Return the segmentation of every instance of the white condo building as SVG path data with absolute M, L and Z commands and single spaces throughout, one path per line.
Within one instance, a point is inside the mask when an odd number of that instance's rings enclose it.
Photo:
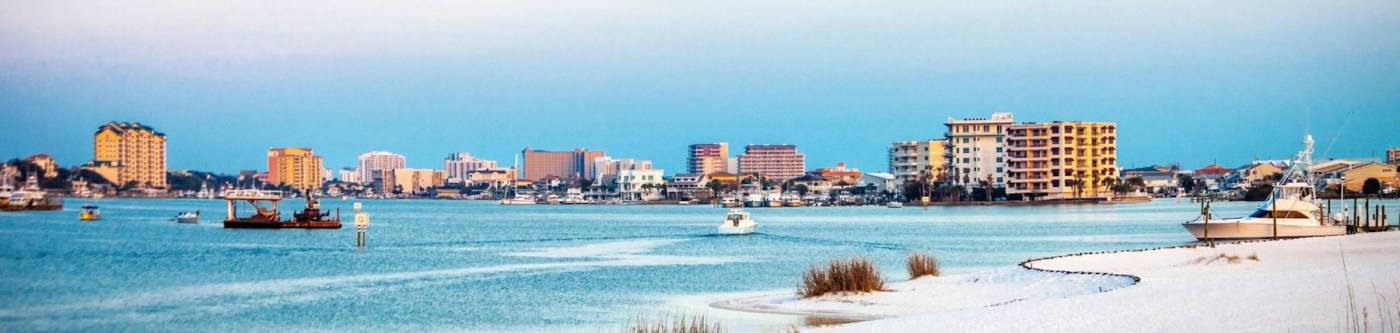
M 1005 159 L 1006 131 L 1014 122 L 1013 115 L 1009 113 L 993 113 L 990 118 L 968 118 L 960 120 L 949 118 L 945 124 L 947 128 L 947 150 L 944 155 L 947 160 L 947 176 L 950 183 L 968 188 L 981 187 L 981 182 L 991 178 L 992 187 L 1004 187 L 1006 180 Z
M 376 179 L 383 180 L 385 173 L 397 169 L 406 168 L 406 161 L 404 156 L 395 153 L 384 151 L 371 151 L 358 156 L 358 166 L 357 170 L 361 173 L 361 183 L 373 183 Z
M 498 168 L 498 161 L 477 158 L 466 152 L 452 153 L 444 160 L 444 171 L 447 183 L 461 183 L 470 178 L 469 174 L 478 171 L 494 170 Z

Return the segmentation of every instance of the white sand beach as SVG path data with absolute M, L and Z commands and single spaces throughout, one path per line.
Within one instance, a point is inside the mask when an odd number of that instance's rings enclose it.
M 803 329 L 816 332 L 1035 331 L 1081 332 L 1086 331 L 1141 332 L 1220 331 L 1339 331 L 1360 320 L 1348 319 L 1348 308 L 1354 304 L 1358 318 L 1368 317 L 1372 331 L 1379 325 L 1400 327 L 1400 238 L 1400 233 L 1374 233 L 1347 236 L 1219 245 L 1215 247 L 1175 248 L 1059 257 L 1028 263 L 1032 267 L 1043 270 L 1116 273 L 1141 277 L 1140 283 L 1122 276 L 1071 274 L 1037 271 L 1016 267 L 888 284 L 891 291 L 857 295 L 831 296 L 802 300 L 788 294 L 747 297 L 715 303 L 714 307 L 733 310 L 810 315 L 870 320 L 851 324 Z

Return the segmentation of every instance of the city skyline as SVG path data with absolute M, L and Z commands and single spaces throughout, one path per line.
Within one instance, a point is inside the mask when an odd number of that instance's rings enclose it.
M 92 159 L 91 129 L 110 121 L 141 122 L 168 134 L 168 168 L 229 172 L 265 168 L 266 149 L 286 146 L 314 148 L 332 169 L 354 165 L 357 154 L 376 149 L 405 154 L 410 168 L 440 168 L 445 154 L 463 151 L 507 165 L 523 147 L 562 151 L 581 146 L 650 161 L 672 174 L 686 169 L 686 147 L 695 143 L 728 142 L 736 149 L 749 144 L 797 144 L 811 168 L 845 162 L 866 171 L 883 171 L 891 142 L 942 138 L 945 119 L 985 117 L 994 112 L 1013 112 L 1018 122 L 1068 120 L 1117 122 L 1121 168 L 1176 162 L 1190 169 L 1215 162 L 1231 167 L 1255 159 L 1287 159 L 1307 131 L 1317 137 L 1319 158 L 1384 157 L 1385 148 L 1400 144 L 1391 127 L 1400 121 L 1399 3 L 1353 2 L 1317 6 L 1302 2 L 1138 4 L 928 3 L 876 6 L 782 2 L 741 5 L 630 3 L 435 4 L 409 8 L 348 3 L 334 13 L 319 12 L 320 4 L 217 3 L 145 5 L 49 2 L 6 4 L 0 20 L 0 142 L 0 156 L 17 158 L 45 151 L 67 167 Z M 263 16 L 256 29 L 238 23 Z

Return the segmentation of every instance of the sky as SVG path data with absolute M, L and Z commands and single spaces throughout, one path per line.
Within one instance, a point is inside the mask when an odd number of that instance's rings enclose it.
M 1284 159 L 1300 149 L 1304 133 L 1316 136 L 1320 158 L 1373 157 L 1400 143 L 1400 2 L 1394 1 L 590 1 L 0 1 L 0 158 L 47 152 L 67 166 L 92 159 L 92 132 L 108 121 L 139 121 L 168 134 L 168 168 L 225 171 L 266 168 L 266 148 L 289 146 L 313 147 L 330 167 L 352 166 L 358 153 L 382 149 L 404 154 L 410 167 L 441 168 L 444 156 L 461 150 L 508 165 L 521 148 L 564 150 L 580 147 L 605 150 L 611 157 L 649 159 L 669 174 L 684 171 L 687 144 L 728 141 L 735 151 L 747 144 L 797 144 L 811 169 L 844 162 L 867 171 L 885 171 L 890 142 L 943 137 L 947 118 L 986 117 L 995 112 L 1013 112 L 1017 121 L 1085 120 L 1118 122 L 1121 167 L 1177 162 L 1190 169 L 1214 162 L 1231 166 L 1257 159 Z

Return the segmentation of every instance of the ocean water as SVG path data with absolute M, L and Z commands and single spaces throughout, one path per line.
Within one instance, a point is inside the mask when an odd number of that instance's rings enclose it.
M 708 206 L 501 206 L 488 202 L 446 201 L 362 201 L 371 218 L 368 248 L 356 249 L 349 201 L 323 200 L 323 208 L 341 209 L 347 227 L 339 230 L 223 230 L 223 201 L 207 200 L 108 199 L 98 201 L 68 200 L 64 211 L 0 213 L 0 331 L 547 331 L 612 331 L 641 314 L 703 312 L 737 330 L 761 330 L 801 323 L 801 319 L 728 313 L 676 302 L 688 296 L 789 290 L 797 284 L 802 269 L 833 257 L 860 255 L 875 259 L 890 280 L 904 280 L 903 259 L 911 249 L 936 253 L 950 274 L 1013 265 L 1025 259 L 1071 252 L 1178 245 L 1192 240 L 1177 224 L 1198 214 L 1196 204 L 1166 200 L 1142 204 L 1026 207 L 910 207 L 750 208 L 761 233 L 744 236 L 716 236 L 713 231 L 726 210 Z M 77 209 L 85 203 L 100 204 L 104 215 L 100 222 L 79 223 Z M 175 224 L 168 219 L 185 210 L 202 210 L 205 219 L 199 224 Z M 1215 206 L 1220 215 L 1244 215 L 1252 203 L 1222 203 Z M 303 202 L 289 199 L 282 204 L 284 217 Z

